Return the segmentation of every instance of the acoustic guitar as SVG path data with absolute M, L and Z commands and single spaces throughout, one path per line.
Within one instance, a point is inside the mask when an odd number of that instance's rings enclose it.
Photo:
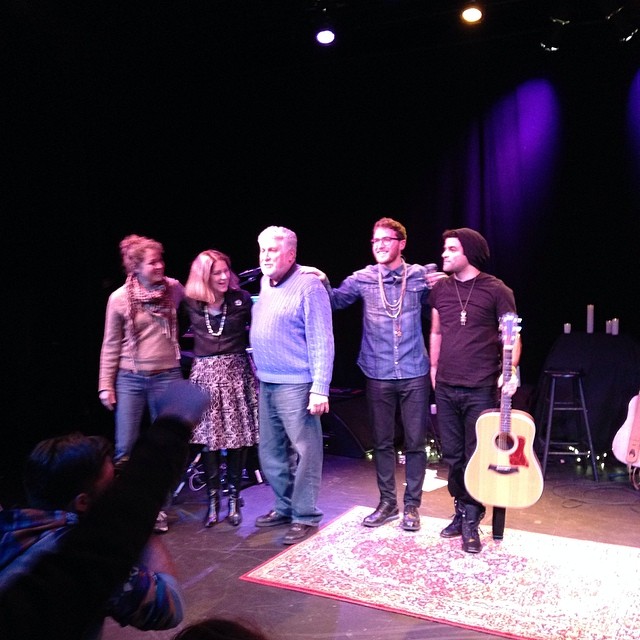
M 477 446 L 465 470 L 464 480 L 467 490 L 472 497 L 482 503 L 505 508 L 523 508 L 535 504 L 541 496 L 543 488 L 543 476 L 540 464 L 533 449 L 535 427 L 533 418 L 526 412 L 512 409 L 511 397 L 502 392 L 499 411 L 491 410 L 482 413 L 476 423 Z M 500 327 L 503 346 L 503 386 L 510 380 L 512 369 L 512 352 L 520 327 L 521 319 L 512 313 L 501 316 Z
M 614 437 L 612 445 L 612 450 L 617 460 L 631 467 L 640 467 L 640 394 L 633 397 L 629 403 L 628 414 L 623 424 L 617 432 Z

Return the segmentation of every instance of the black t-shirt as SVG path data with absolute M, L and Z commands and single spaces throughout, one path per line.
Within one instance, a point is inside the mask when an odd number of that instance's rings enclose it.
M 502 343 L 499 331 L 499 318 L 507 312 L 516 312 L 513 291 L 498 278 L 482 272 L 475 278 L 465 282 L 455 281 L 453 276 L 437 281 L 430 293 L 429 300 L 430 306 L 438 311 L 440 320 L 441 344 L 436 378 L 436 382 L 457 386 L 478 387 L 495 385 L 501 370 Z M 463 308 L 466 312 L 465 324 L 460 323 Z

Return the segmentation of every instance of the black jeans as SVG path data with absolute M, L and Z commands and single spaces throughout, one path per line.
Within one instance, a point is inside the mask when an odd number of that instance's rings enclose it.
M 442 449 L 442 461 L 449 466 L 448 488 L 450 495 L 464 503 L 482 506 L 468 494 L 464 482 L 464 473 L 466 466 L 476 447 L 476 422 L 481 412 L 497 407 L 497 390 L 495 386 L 475 388 L 449 385 L 437 383 L 435 389 L 438 423 Z
M 404 505 L 421 506 L 422 488 L 427 461 L 425 446 L 428 418 L 429 394 L 429 383 L 427 375 L 414 378 L 397 380 L 381 380 L 366 378 L 366 389 L 369 417 L 374 443 L 374 455 L 380 499 L 394 504 L 397 502 L 395 481 L 396 453 L 394 444 L 396 417 L 396 411 L 399 405 L 404 432 L 404 440 L 403 451 L 406 457 L 405 473 L 406 477 L 406 487 L 404 495 Z

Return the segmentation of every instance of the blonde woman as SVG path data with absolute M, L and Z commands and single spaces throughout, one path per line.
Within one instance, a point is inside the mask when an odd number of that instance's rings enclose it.
M 240 288 L 238 278 L 232 270 L 229 257 L 218 250 L 208 250 L 199 254 L 192 263 L 186 286 L 186 296 L 181 305 L 180 314 L 191 327 L 194 341 L 193 348 L 194 358 L 189 379 L 210 394 L 210 404 L 194 431 L 192 442 L 203 445 L 202 456 L 208 493 L 208 506 L 203 525 L 208 528 L 219 522 L 221 478 L 221 450 L 226 450 L 226 476 L 229 495 L 227 521 L 237 527 L 242 521 L 240 493 L 246 449 L 258 442 L 257 383 L 251 361 L 247 351 L 252 300 L 250 294 Z

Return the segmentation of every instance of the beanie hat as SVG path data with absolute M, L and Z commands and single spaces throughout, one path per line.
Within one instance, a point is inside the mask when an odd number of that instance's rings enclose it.
M 474 230 L 469 228 L 460 228 L 455 230 L 450 234 L 458 238 L 463 249 L 465 255 L 472 266 L 482 270 L 488 261 L 490 256 L 490 251 L 487 243 L 485 239 L 481 234 Z

